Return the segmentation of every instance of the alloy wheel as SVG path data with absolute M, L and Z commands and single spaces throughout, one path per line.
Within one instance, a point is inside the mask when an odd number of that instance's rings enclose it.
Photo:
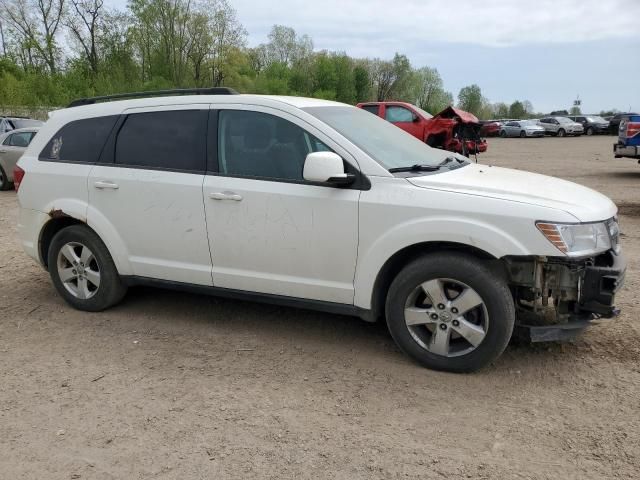
M 471 287 L 459 281 L 446 278 L 438 278 L 423 283 L 415 288 L 407 299 L 404 312 L 406 325 L 413 339 L 423 348 L 433 354 L 449 357 L 465 355 L 475 350 L 483 342 L 488 330 L 489 318 L 486 306 L 479 294 Z
M 100 268 L 93 253 L 89 248 L 82 244 L 77 242 L 69 242 L 60 249 L 57 259 L 57 270 L 60 280 L 68 292 L 78 299 L 86 300 L 94 296 L 97 292 L 99 288 L 101 279 Z

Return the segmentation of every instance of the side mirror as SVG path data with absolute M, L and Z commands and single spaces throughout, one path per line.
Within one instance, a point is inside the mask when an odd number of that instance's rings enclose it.
M 414 112 L 412 115 L 413 122 L 416 123 L 420 121 L 420 117 L 416 114 Z
M 353 183 L 355 179 L 355 175 L 345 173 L 344 168 L 343 161 L 341 157 L 333 152 L 328 152 L 315 152 L 308 154 L 305 160 L 303 174 L 304 179 L 311 182 L 322 183 L 326 183 L 338 186 L 347 185 Z

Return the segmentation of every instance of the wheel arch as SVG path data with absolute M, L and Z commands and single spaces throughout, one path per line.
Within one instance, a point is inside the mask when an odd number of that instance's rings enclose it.
M 38 253 L 42 264 L 48 268 L 48 252 L 52 240 L 58 232 L 67 227 L 74 225 L 81 225 L 94 233 L 104 244 L 111 256 L 120 275 L 126 275 L 131 273 L 130 265 L 128 261 L 128 255 L 122 255 L 122 252 L 126 252 L 120 238 L 111 224 L 90 223 L 61 209 L 52 209 L 48 214 L 50 218 L 43 226 L 40 231 L 38 242 Z
M 372 321 L 376 321 L 384 316 L 387 292 L 392 282 L 401 270 L 412 261 L 426 254 L 442 252 L 459 252 L 497 265 L 501 263 L 495 256 L 488 252 L 477 247 L 461 243 L 444 241 L 431 241 L 413 244 L 405 247 L 396 252 L 387 260 L 379 271 L 374 282 L 371 297 L 371 313 L 368 320 Z

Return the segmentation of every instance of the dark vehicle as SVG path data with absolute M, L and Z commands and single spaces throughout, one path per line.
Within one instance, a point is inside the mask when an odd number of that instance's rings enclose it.
M 618 135 L 619 131 L 620 124 L 622 119 L 628 116 L 635 116 L 639 113 L 618 113 L 611 117 L 609 121 L 609 133 L 613 135 Z
M 613 146 L 615 158 L 627 157 L 630 158 L 640 159 L 640 115 L 630 114 L 622 117 L 620 122 L 618 142 Z
M 609 122 L 602 117 L 594 115 L 580 115 L 576 116 L 569 116 L 568 118 L 578 123 L 582 124 L 584 129 L 584 133 L 589 136 L 596 134 L 607 134 L 609 131 Z

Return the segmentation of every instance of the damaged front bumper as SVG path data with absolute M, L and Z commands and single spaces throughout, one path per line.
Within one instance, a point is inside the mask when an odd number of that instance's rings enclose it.
M 620 254 L 612 250 L 593 257 L 575 259 L 552 257 L 509 257 L 505 258 L 509 281 L 514 296 L 517 312 L 516 335 L 532 342 L 572 340 L 595 320 L 603 318 L 612 318 L 618 315 L 619 311 L 615 306 L 615 295 L 623 285 L 626 269 L 626 259 Z

